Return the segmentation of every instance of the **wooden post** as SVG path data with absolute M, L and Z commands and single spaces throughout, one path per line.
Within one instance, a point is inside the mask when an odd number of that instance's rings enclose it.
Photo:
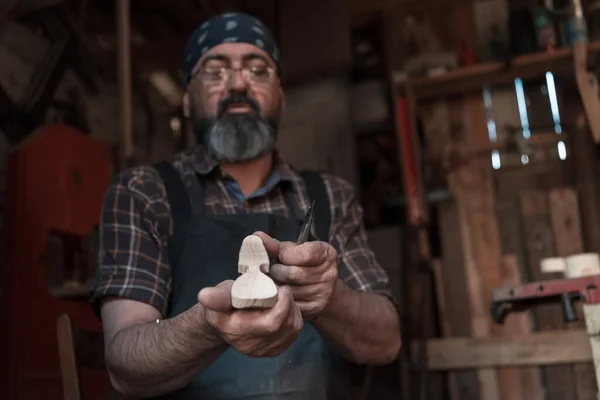
M 529 271 L 529 281 L 538 281 L 555 278 L 562 279 L 562 274 L 545 274 L 541 272 L 540 261 L 544 258 L 555 256 L 553 234 L 548 213 L 548 198 L 545 192 L 532 192 L 521 197 L 521 206 L 523 217 L 523 223 Z M 576 400 L 575 383 L 573 376 L 573 368 L 567 365 L 545 366 L 542 370 L 545 378 L 547 399 L 558 400 Z M 565 328 L 560 303 L 537 307 L 533 310 L 538 331 L 551 330 L 560 330 Z
M 491 185 L 487 185 L 485 175 L 486 167 L 480 163 L 472 163 L 449 175 L 449 184 L 458 204 L 459 222 L 468 292 L 470 297 L 473 337 L 486 337 L 491 336 L 493 328 L 489 314 L 489 307 L 492 289 L 499 284 L 500 265 L 492 265 L 500 260 L 500 253 L 494 249 L 493 227 L 489 225 L 490 219 L 488 211 L 494 211 L 489 209 L 491 192 Z M 477 371 L 480 387 L 480 395 L 482 399 L 500 399 L 500 387 L 496 372 L 490 368 L 482 368 Z
M 595 369 L 596 385 L 596 391 L 595 398 L 600 399 L 600 393 L 597 392 L 600 388 L 600 337 L 598 334 L 600 331 L 600 304 L 595 304 L 593 305 L 584 305 L 583 308 L 588 332 L 590 339 Z
M 577 193 L 574 189 L 568 188 L 552 190 L 549 195 L 550 218 L 554 234 L 555 241 L 556 255 L 560 257 L 566 257 L 584 252 Z M 589 364 L 575 364 L 573 367 L 578 399 L 593 399 L 597 393 L 594 368 Z M 578 322 L 570 324 L 569 328 L 573 329 L 585 327 L 585 321 L 581 319 Z
M 513 387 L 501 386 L 502 398 L 506 400 L 544 400 L 544 395 L 539 367 L 513 368 L 499 368 L 498 373 L 501 380 L 516 380 L 519 384 Z M 517 313 L 519 314 L 510 315 L 502 327 L 503 334 L 507 336 L 519 336 L 529 334 L 532 332 L 531 322 L 527 313 Z M 518 285 L 524 283 L 519 269 L 518 258 L 513 254 L 508 254 L 503 257 L 502 268 L 502 279 L 503 285 Z

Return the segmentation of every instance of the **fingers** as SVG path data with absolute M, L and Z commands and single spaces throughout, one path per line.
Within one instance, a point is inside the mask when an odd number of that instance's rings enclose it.
M 280 284 L 287 285 L 311 285 L 319 282 L 321 274 L 316 274 L 309 269 L 303 267 L 283 265 L 281 264 L 275 264 L 270 267 L 269 276 Z
M 300 286 L 296 286 L 292 288 L 292 292 L 294 300 L 297 304 L 304 301 L 311 301 L 320 298 L 327 291 L 322 284 L 313 284 L 315 285 Z
M 271 334 L 279 332 L 283 326 L 287 323 L 290 313 L 296 312 L 294 302 L 292 293 L 290 288 L 286 286 L 282 286 L 278 288 L 278 297 L 275 306 L 269 310 L 257 311 L 250 311 L 243 314 L 237 313 L 240 318 L 237 323 L 256 334 Z
M 336 254 L 335 249 L 327 243 L 315 241 L 313 242 L 307 242 L 301 245 L 281 246 L 278 258 L 281 263 L 285 265 L 317 266 L 336 259 Z
M 261 238 L 269 255 L 279 260 L 283 265 L 301 265 L 303 266 L 320 265 L 329 261 L 335 261 L 337 257 L 337 253 L 333 247 L 327 243 L 317 241 L 304 243 L 300 245 L 290 242 L 281 242 L 271 237 L 265 233 L 260 231 L 253 234 Z
M 293 296 L 290 287 L 286 286 L 280 286 L 278 289 L 278 297 L 277 302 L 273 308 L 268 312 L 272 317 L 272 323 L 278 327 L 280 324 L 287 316 L 293 303 Z M 267 318 L 268 320 L 271 318 Z
M 215 287 L 208 287 L 201 290 L 198 294 L 198 300 L 206 309 L 218 312 L 228 312 L 232 310 L 231 297 L 231 291 L 234 281 L 232 280 L 228 280 L 223 282 L 222 282 Z

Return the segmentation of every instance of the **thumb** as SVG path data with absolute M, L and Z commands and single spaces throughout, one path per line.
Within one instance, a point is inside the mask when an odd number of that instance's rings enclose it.
M 269 256 L 274 258 L 278 258 L 279 252 L 281 251 L 281 247 L 282 243 L 278 240 L 261 231 L 253 232 L 253 235 L 258 236 L 262 241 Z
M 207 309 L 218 312 L 226 312 L 231 311 L 232 307 L 231 300 L 231 291 L 234 281 L 232 280 L 227 280 L 220 283 L 215 287 L 207 287 L 202 289 L 198 294 L 198 302 Z
M 292 242 L 282 242 L 276 239 L 261 231 L 253 232 L 253 235 L 258 236 L 262 240 L 266 250 L 270 257 L 275 258 L 273 259 L 279 260 L 279 257 L 282 251 L 287 248 L 297 246 Z

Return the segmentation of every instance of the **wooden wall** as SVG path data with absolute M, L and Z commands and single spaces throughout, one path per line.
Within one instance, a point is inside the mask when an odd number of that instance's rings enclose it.
M 533 311 L 510 315 L 504 325 L 493 324 L 490 311 L 492 288 L 558 277 L 540 271 L 540 259 L 555 256 L 566 256 L 586 251 L 583 225 L 588 222 L 580 209 L 582 196 L 574 178 L 572 160 L 577 160 L 577 154 L 572 148 L 565 162 L 555 158 L 543 162 L 503 167 L 496 171 L 492 167 L 489 151 L 481 152 L 489 144 L 486 115 L 481 95 L 475 94 L 462 98 L 423 105 L 429 116 L 436 115 L 438 119 L 429 117 L 424 125 L 428 143 L 434 143 L 439 152 L 429 157 L 442 163 L 451 193 L 450 199 L 439 205 L 438 214 L 441 237 L 441 257 L 435 269 L 442 331 L 444 337 L 485 337 L 526 335 L 535 331 L 564 330 L 584 327 L 583 321 L 565 325 L 560 304 L 536 307 Z M 576 400 L 593 399 L 596 395 L 596 384 L 591 363 L 539 367 L 468 370 L 448 373 L 447 381 L 451 400 L 500 399 L 504 400 L 569 399 Z M 584 129 L 571 135 L 588 134 Z

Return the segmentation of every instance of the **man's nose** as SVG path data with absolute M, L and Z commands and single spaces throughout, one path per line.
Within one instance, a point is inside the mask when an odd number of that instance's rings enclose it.
M 231 73 L 229 84 L 229 88 L 230 90 L 239 91 L 245 91 L 247 88 L 247 83 L 245 78 L 244 77 L 243 70 L 239 69 L 234 69 Z

